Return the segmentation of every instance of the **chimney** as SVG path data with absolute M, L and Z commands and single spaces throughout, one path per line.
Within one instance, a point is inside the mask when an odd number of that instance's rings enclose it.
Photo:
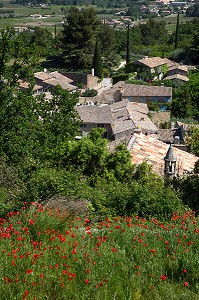
M 91 75 L 94 76 L 94 68 L 92 68 L 91 71 Z

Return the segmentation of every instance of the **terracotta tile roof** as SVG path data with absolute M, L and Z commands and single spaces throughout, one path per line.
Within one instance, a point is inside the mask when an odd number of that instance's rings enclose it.
M 19 83 L 19 87 L 22 89 L 28 89 L 30 85 L 30 83 L 26 81 L 20 80 L 16 81 Z M 38 90 L 43 89 L 43 86 L 39 85 L 34 85 L 33 90 L 33 91 L 37 91 Z
M 49 79 L 43 81 L 43 82 L 48 85 L 55 86 L 59 85 L 64 89 L 68 91 L 72 91 L 77 89 L 77 86 L 75 86 L 65 81 L 56 79 L 57 78 L 51 78 Z
M 34 77 L 43 81 L 46 80 L 50 80 L 48 79 L 54 78 L 60 81 L 67 81 L 68 83 L 72 83 L 73 81 L 67 77 L 56 71 L 52 72 L 46 72 L 40 71 L 42 72 L 38 72 L 34 73 Z
M 165 63 L 165 65 L 166 63 L 168 67 L 176 66 L 179 64 L 177 63 L 172 61 L 167 58 L 163 58 L 163 60 Z
M 168 69 L 168 71 L 175 70 L 182 70 L 188 72 L 188 68 L 186 66 L 182 65 L 177 65 L 173 66 L 170 66 Z
M 34 75 L 35 79 L 41 81 L 41 85 L 43 82 L 44 84 L 54 86 L 59 85 L 64 89 L 70 91 L 76 90 L 77 88 L 77 87 L 69 83 L 73 82 L 72 80 L 56 71 L 53 72 L 38 72 L 34 73 Z
M 154 68 L 165 64 L 165 62 L 162 58 L 158 57 L 148 57 L 138 60 L 138 62 L 147 66 L 150 68 Z
M 130 96 L 139 97 L 171 97 L 172 95 L 172 89 L 171 87 L 155 86 L 146 85 L 130 84 L 126 84 L 123 89 L 122 96 L 126 97 Z
M 146 136 L 142 134 L 133 134 L 132 138 L 133 142 L 130 151 L 132 159 L 132 164 L 139 164 L 146 161 L 153 166 L 153 170 L 159 174 L 163 175 L 164 169 L 164 158 L 167 152 L 169 145 L 158 140 L 156 136 Z M 173 147 L 174 152 L 177 159 L 177 164 L 176 169 L 178 174 L 183 174 L 183 173 L 192 171 L 194 167 L 195 162 L 199 159 L 199 157 L 179 149 Z
M 162 80 L 171 80 L 178 79 L 182 81 L 186 81 L 185 82 L 189 81 L 188 77 L 178 74 L 174 74 L 174 75 L 167 76 Z

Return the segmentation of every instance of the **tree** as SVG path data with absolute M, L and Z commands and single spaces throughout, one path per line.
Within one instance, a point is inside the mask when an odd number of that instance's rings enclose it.
M 199 30 L 194 33 L 192 41 L 190 47 L 189 52 L 190 50 L 190 56 L 193 63 L 198 64 L 199 60 Z
M 199 128 L 197 127 L 192 126 L 190 129 L 188 136 L 186 138 L 186 143 L 189 151 L 194 154 L 198 156 L 199 156 Z
M 115 30 L 107 25 L 105 24 L 100 24 L 97 29 L 97 38 L 100 44 L 102 60 L 103 65 L 106 67 L 110 67 L 114 66 L 117 62 L 116 47 Z
M 147 22 L 146 24 L 140 24 L 139 26 L 142 36 L 142 44 L 145 45 L 151 45 L 164 42 L 167 40 L 167 36 L 166 23 L 163 21 L 157 22 L 154 20 L 150 18 Z
M 102 68 L 101 51 L 100 45 L 98 41 L 98 39 L 96 42 L 94 54 L 93 61 L 94 74 L 100 78 L 102 78 Z
M 52 101 L 44 101 L 44 95 L 37 98 L 32 94 L 31 85 L 28 91 L 19 91 L 17 86 L 11 87 L 6 85 L 1 88 L 0 93 L 1 100 L 0 103 L 0 151 L 6 154 L 8 161 L 14 163 L 22 168 L 23 170 L 35 165 L 36 162 L 55 161 L 62 146 L 66 141 L 73 140 L 79 128 L 80 121 L 74 107 L 78 100 L 78 94 L 71 94 L 61 89 L 61 87 L 57 87 L 54 91 Z
M 179 48 L 178 47 L 179 33 L 179 13 L 178 11 L 177 18 L 176 28 L 175 35 L 175 49 Z
M 14 30 L 8 28 L 5 30 L 1 30 L 0 35 L 0 76 L 5 75 L 6 69 L 6 63 L 10 61 L 11 57 L 11 51 L 12 45 L 11 36 L 12 38 L 14 34 Z
M 127 37 L 126 52 L 126 64 L 130 63 L 130 26 L 128 22 L 127 31 Z
M 80 10 L 76 7 L 71 7 L 68 12 L 63 26 L 62 37 L 63 46 L 65 59 L 75 67 L 85 69 L 89 69 L 92 64 L 92 56 L 94 47 L 95 39 L 95 28 L 97 24 L 97 20 L 96 13 L 92 8 L 88 8 Z

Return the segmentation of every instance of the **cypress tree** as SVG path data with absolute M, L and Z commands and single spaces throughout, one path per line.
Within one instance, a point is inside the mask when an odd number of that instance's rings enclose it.
M 128 22 L 127 31 L 127 37 L 126 52 L 126 63 L 128 64 L 130 61 L 130 27 Z
M 101 48 L 99 43 L 97 39 L 95 46 L 95 48 L 93 60 L 93 66 L 96 77 L 97 75 L 100 78 L 102 78 L 102 65 L 101 52 Z
M 175 39 L 175 49 L 179 48 L 178 47 L 179 33 L 179 13 L 178 11 L 177 20 L 176 26 Z

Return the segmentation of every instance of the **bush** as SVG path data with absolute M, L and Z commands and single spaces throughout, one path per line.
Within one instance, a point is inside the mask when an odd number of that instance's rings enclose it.
M 87 89 L 80 95 L 83 97 L 93 97 L 97 95 L 99 93 L 94 89 Z

